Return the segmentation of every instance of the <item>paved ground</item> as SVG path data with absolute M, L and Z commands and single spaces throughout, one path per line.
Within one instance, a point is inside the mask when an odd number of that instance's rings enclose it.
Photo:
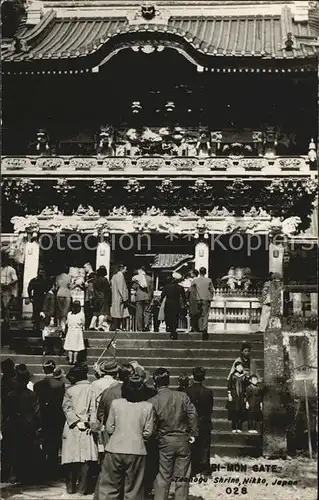
M 242 459 L 238 460 L 216 457 L 213 462 L 213 466 L 217 469 L 207 481 L 200 484 L 193 482 L 190 488 L 190 500 L 214 500 L 218 498 L 240 500 L 317 500 L 317 461 L 301 458 L 283 461 L 273 461 L 262 459 Z M 25 487 L 2 485 L 1 498 L 13 500 L 62 500 L 67 499 L 78 500 L 83 499 L 92 500 L 93 496 L 68 495 L 62 482 L 49 486 Z M 246 471 L 238 472 L 227 470 L 233 468 L 244 468 L 248 467 Z M 282 484 L 290 481 L 298 484 Z

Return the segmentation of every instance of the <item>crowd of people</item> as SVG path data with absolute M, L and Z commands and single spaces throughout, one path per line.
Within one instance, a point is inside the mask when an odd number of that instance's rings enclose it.
M 53 360 L 46 360 L 43 366 L 44 378 L 30 387 L 31 374 L 25 364 L 15 366 L 11 358 L 2 362 L 1 398 L 2 402 L 2 464 L 6 464 L 2 471 L 2 480 L 16 480 L 23 483 L 37 482 L 58 478 L 60 473 L 59 454 L 61 448 L 61 462 L 65 469 L 67 493 L 87 494 L 95 490 L 95 500 L 121 499 L 126 500 L 142 500 L 153 492 L 155 500 L 167 500 L 171 484 L 175 482 L 175 499 L 182 500 L 188 499 L 190 477 L 200 474 L 204 477 L 210 474 L 210 454 L 213 404 L 213 391 L 205 386 L 206 373 L 204 367 L 195 367 L 190 375 L 180 375 L 178 390 L 170 388 L 170 372 L 165 368 L 157 368 L 152 375 L 135 361 L 120 366 L 113 356 L 93 365 L 94 381 L 89 381 L 87 364 L 79 362 L 72 366 L 66 376 Z M 255 423 L 260 417 L 255 403 L 260 396 L 258 367 L 250 355 L 250 345 L 243 344 L 239 357 L 234 362 L 229 374 L 228 403 L 234 402 L 231 419 L 237 424 L 244 419 L 242 403 L 242 397 L 248 411 L 250 430 L 255 430 Z M 244 378 L 250 380 L 249 386 L 245 385 Z
M 185 280 L 181 274 L 174 272 L 159 294 L 154 294 L 153 280 L 142 267 L 136 270 L 129 287 L 126 277 L 127 267 L 122 264 L 109 282 L 105 266 L 101 266 L 94 272 L 90 264 L 86 263 L 81 271 L 74 272 L 75 268 L 71 268 L 69 274 L 62 273 L 53 280 L 47 279 L 42 270 L 29 282 L 28 295 L 33 307 L 33 319 L 35 328 L 43 331 L 43 338 L 49 337 L 59 330 L 66 337 L 65 349 L 70 352 L 70 362 L 76 362 L 78 352 L 84 348 L 82 332 L 86 329 L 103 331 L 123 329 L 124 322 L 132 313 L 133 308 L 137 331 L 150 331 L 153 321 L 153 331 L 158 332 L 161 321 L 165 321 L 166 328 L 172 339 L 177 339 L 177 329 L 179 320 L 189 314 L 192 332 L 201 332 L 203 339 L 208 339 L 208 317 L 210 305 L 214 292 L 212 280 L 206 276 L 206 269 L 202 267 L 199 271 L 191 270 Z
M 166 330 L 172 339 L 177 339 L 178 324 L 183 324 L 185 329 L 190 325 L 190 332 L 200 332 L 203 340 L 208 340 L 208 321 L 211 302 L 214 297 L 214 287 L 211 279 L 206 276 L 207 271 L 203 266 L 199 270 L 190 269 L 186 278 L 177 272 L 173 272 L 160 292 L 154 293 L 153 279 L 142 266 L 135 270 L 131 279 L 127 279 L 127 265 L 120 265 L 109 282 L 106 267 L 102 265 L 95 272 L 88 261 L 80 268 L 73 267 L 53 278 L 46 277 L 44 271 L 40 268 L 36 277 L 30 280 L 27 288 L 28 294 L 27 302 L 32 303 L 34 329 L 41 332 L 48 345 L 48 338 L 60 332 L 64 337 L 68 328 L 74 333 L 68 337 L 69 352 L 78 353 L 83 344 L 79 332 L 86 330 L 99 330 L 103 331 L 125 329 L 159 332 L 161 322 L 165 322 Z M 7 319 L 9 304 L 18 296 L 18 278 L 15 269 L 5 260 L 1 272 L 2 296 L 2 319 Z M 264 286 L 261 299 L 262 307 L 259 332 L 265 332 L 268 325 L 270 313 L 270 283 L 274 276 L 271 272 Z M 231 268 L 228 275 L 224 277 L 231 288 L 247 281 L 248 271 L 242 277 Z M 128 318 L 134 318 L 134 323 L 127 327 Z M 73 353 L 69 361 L 76 361 L 77 355 Z M 47 344 L 48 355 L 50 350 Z

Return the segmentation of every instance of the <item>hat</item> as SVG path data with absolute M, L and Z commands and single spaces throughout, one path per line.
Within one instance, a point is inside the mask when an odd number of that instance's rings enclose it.
M 180 273 L 174 272 L 172 274 L 172 278 L 176 280 L 178 280 L 182 279 L 182 275 Z
M 43 368 L 52 368 L 52 372 L 55 369 L 56 365 L 55 361 L 53 360 L 46 360 L 43 364 Z
M 73 384 L 82 380 L 86 380 L 87 378 L 88 370 L 88 366 L 84 363 L 79 363 L 71 368 L 66 376 L 67 379 Z
M 59 380 L 60 379 L 64 376 L 64 372 L 62 368 L 58 367 L 53 371 L 53 376 L 54 378 Z
M 129 364 L 133 367 L 134 371 L 134 375 L 136 375 L 145 379 L 146 375 L 145 369 L 136 361 L 131 361 Z
M 110 359 L 102 362 L 99 368 L 102 375 L 115 373 L 118 372 L 119 368 L 119 367 L 115 359 Z

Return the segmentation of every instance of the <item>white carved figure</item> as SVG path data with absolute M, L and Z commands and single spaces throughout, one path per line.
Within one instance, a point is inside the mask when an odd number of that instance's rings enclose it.
M 301 222 L 301 218 L 297 216 L 293 216 L 283 220 L 282 225 L 282 232 L 287 235 L 294 234 L 297 232 L 297 229 Z

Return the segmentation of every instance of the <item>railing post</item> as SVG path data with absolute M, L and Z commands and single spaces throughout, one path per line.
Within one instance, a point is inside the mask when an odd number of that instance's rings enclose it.
M 252 327 L 252 302 L 250 299 L 249 304 L 249 326 Z
M 224 331 L 226 334 L 227 328 L 227 316 L 226 318 L 227 312 L 227 301 L 228 300 L 224 299 Z

